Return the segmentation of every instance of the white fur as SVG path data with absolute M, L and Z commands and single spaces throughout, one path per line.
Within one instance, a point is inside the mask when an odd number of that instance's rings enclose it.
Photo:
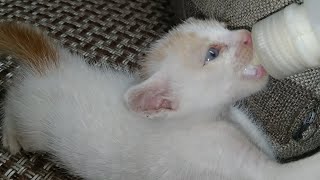
M 234 101 L 261 90 L 267 79 L 255 80 L 245 80 L 240 78 L 241 74 L 232 69 L 232 62 L 227 59 L 233 57 L 230 51 L 212 66 L 217 66 L 214 72 L 207 68 L 205 72 L 193 72 L 180 66 L 175 60 L 176 54 L 170 52 L 164 61 L 155 64 L 154 69 L 158 81 L 164 81 L 169 84 L 173 92 L 167 98 L 179 104 L 177 110 L 154 113 L 160 115 L 153 119 L 142 117 L 141 113 L 132 111 L 127 105 L 132 98 L 129 93 L 147 87 L 138 83 L 131 75 L 106 69 L 102 70 L 87 66 L 80 57 L 72 55 L 60 50 L 60 64 L 58 68 L 53 68 L 45 76 L 39 77 L 27 69 L 23 69 L 20 75 L 23 79 L 9 90 L 5 105 L 4 134 L 3 144 L 13 153 L 19 152 L 20 145 L 25 151 L 43 151 L 48 152 L 55 156 L 55 160 L 63 165 L 73 173 L 86 179 L 93 180 L 107 179 L 114 180 L 265 180 L 315 180 L 320 178 L 320 172 L 316 166 L 320 160 L 320 154 L 304 160 L 284 165 L 280 165 L 264 153 L 272 154 L 269 145 L 258 128 L 240 111 L 230 107 Z M 222 31 L 216 23 L 208 23 L 207 29 L 213 32 L 217 28 Z M 192 21 L 190 27 L 197 26 L 204 22 L 198 21 Z M 231 33 L 224 29 L 225 34 Z M 183 32 L 183 27 L 177 30 Z M 246 130 L 241 129 L 237 124 Z

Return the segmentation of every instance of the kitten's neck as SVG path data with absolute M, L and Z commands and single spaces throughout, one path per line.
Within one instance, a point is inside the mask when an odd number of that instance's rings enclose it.
M 170 120 L 173 119 L 176 121 L 181 121 L 185 122 L 187 121 L 192 122 L 211 121 L 216 121 L 221 119 L 224 117 L 226 117 L 229 112 L 230 107 L 229 103 L 228 105 L 218 105 L 214 107 L 213 106 L 199 109 L 192 110 L 194 109 L 188 110 L 189 109 L 182 110 L 178 112 L 170 114 L 165 118 L 168 119 Z

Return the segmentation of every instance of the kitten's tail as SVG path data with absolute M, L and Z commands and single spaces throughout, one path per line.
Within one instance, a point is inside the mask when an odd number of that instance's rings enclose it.
M 45 34 L 38 29 L 25 24 L 21 24 L 9 22 L 2 22 L 0 25 L 0 54 L 4 54 L 12 56 L 15 59 L 19 61 L 18 63 L 25 65 L 33 71 L 42 74 L 47 70 L 52 68 L 58 64 L 58 46 L 54 44 L 50 38 Z

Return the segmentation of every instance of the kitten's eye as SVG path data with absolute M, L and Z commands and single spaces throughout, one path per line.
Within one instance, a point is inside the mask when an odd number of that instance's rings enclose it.
M 205 59 L 205 62 L 208 62 L 213 60 L 217 58 L 219 54 L 219 49 L 212 47 L 208 49 Z

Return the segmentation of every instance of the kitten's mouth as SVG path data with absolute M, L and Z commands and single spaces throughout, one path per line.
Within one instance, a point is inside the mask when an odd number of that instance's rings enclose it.
M 245 78 L 248 79 L 259 79 L 264 78 L 267 74 L 266 70 L 265 69 L 262 65 L 254 65 L 250 64 L 248 65 L 244 68 L 243 73 L 242 73 Z

